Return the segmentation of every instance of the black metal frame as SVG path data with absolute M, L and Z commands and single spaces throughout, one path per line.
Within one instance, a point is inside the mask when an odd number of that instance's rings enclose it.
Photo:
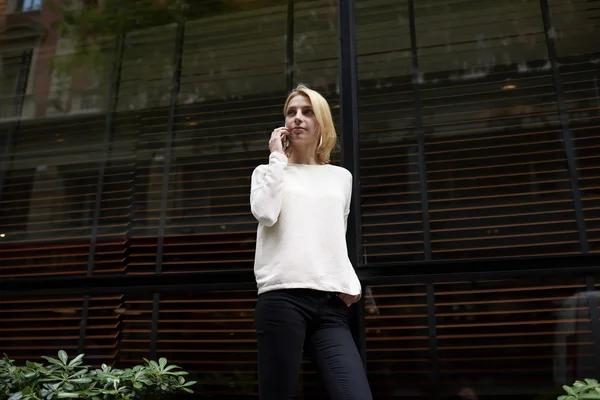
M 10 168 L 12 149 L 19 127 L 27 89 L 33 50 L 31 49 L 27 49 L 22 52 L 18 75 L 17 78 L 17 85 L 15 88 L 15 94 L 14 109 L 16 113 L 17 120 L 10 125 L 4 145 L 3 152 L 0 156 L 0 200 L 3 193 L 4 185 L 7 173 Z
M 410 28 L 412 73 L 414 102 L 415 118 L 417 135 L 418 151 L 419 174 L 421 197 L 421 206 L 425 260 L 428 261 L 432 259 L 432 254 L 429 213 L 428 188 L 427 181 L 425 149 L 425 139 L 424 135 L 420 84 L 421 74 L 418 57 L 418 49 L 416 33 L 416 22 L 414 6 L 414 0 L 408 0 L 408 4 Z
M 115 46 L 115 55 L 108 85 L 104 136 L 102 148 L 104 156 L 100 162 L 99 166 L 92 225 L 88 257 L 87 276 L 91 276 L 93 272 L 98 234 L 105 175 L 107 165 L 113 142 L 113 123 L 117 105 L 117 94 L 119 89 L 124 49 L 124 34 L 119 34 L 116 39 Z M 82 311 L 80 325 L 80 335 L 78 347 L 79 353 L 83 353 L 85 345 L 85 337 L 87 326 L 87 322 L 89 311 L 90 296 L 85 294 L 82 306 Z
M 552 25 L 551 17 L 548 4 L 548 0 L 540 0 L 540 4 L 544 28 L 545 37 L 549 59 L 552 70 L 558 109 L 562 130 L 562 140 L 567 160 L 569 178 L 575 211 L 581 252 L 585 254 L 589 253 L 589 248 L 580 192 L 579 185 L 579 180 L 572 135 L 569 125 L 569 119 L 567 114 L 564 96 L 564 92 L 558 64 L 558 59 L 554 37 L 555 28 Z
M 163 254 L 164 244 L 164 238 L 166 226 L 166 219 L 169 191 L 170 171 L 172 155 L 172 147 L 174 136 L 173 126 L 178 98 L 180 89 L 180 83 L 183 45 L 185 26 L 185 21 L 181 21 L 177 24 L 176 41 L 174 55 L 173 74 L 171 82 L 171 87 L 169 111 L 165 141 L 164 162 L 162 184 L 160 215 L 158 233 L 156 264 L 155 272 L 159 275 L 162 271 Z
M 183 46 L 185 34 L 185 21 L 179 21 L 177 25 L 175 49 L 174 52 L 173 73 L 171 83 L 171 88 L 169 110 L 165 143 L 164 166 L 162 185 L 160 215 L 157 244 L 156 263 L 155 273 L 158 275 L 162 272 L 162 268 L 164 247 L 164 239 L 166 227 L 166 218 L 169 192 L 170 170 L 172 155 L 172 147 L 175 134 L 173 128 L 178 98 L 180 91 L 180 86 L 183 51 Z M 160 305 L 160 293 L 154 291 L 153 296 L 152 325 L 149 357 L 156 360 L 158 332 L 157 334 Z
M 286 87 L 289 92 L 293 89 L 294 81 L 294 0 L 287 0 L 287 14 L 286 47 L 285 71 L 286 81 Z
M 346 238 L 349 258 L 356 269 L 361 262 L 361 258 L 363 254 L 361 214 L 359 146 L 358 97 L 358 83 L 355 26 L 355 0 L 339 0 L 338 5 L 338 52 L 340 92 L 341 150 L 341 164 L 353 175 L 352 190 L 352 202 L 348 218 Z M 366 340 L 364 332 L 364 296 L 353 306 L 350 315 L 353 325 L 354 337 L 363 362 L 366 362 Z

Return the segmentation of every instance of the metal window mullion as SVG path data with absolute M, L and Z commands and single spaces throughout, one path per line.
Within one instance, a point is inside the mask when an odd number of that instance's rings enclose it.
M 288 0 L 287 5 L 287 22 L 286 45 L 286 58 L 285 62 L 286 68 L 286 88 L 289 92 L 293 89 L 294 81 L 294 0 Z
M 114 113 L 116 112 L 117 96 L 120 80 L 120 75 L 122 66 L 125 35 L 122 33 L 116 37 L 115 51 L 107 95 L 107 100 L 105 121 L 104 128 L 105 128 L 102 151 L 103 155 L 99 166 L 96 190 L 88 259 L 87 271 L 86 275 L 91 276 L 93 272 L 96 250 L 96 245 L 98 233 L 105 173 L 112 144 Z M 90 295 L 86 294 L 83 301 L 80 325 L 80 331 L 78 349 L 79 354 L 84 353 L 85 347 L 85 340 L 89 310 Z
M 564 96 L 564 90 L 558 64 L 558 59 L 554 37 L 555 28 L 552 25 L 548 4 L 548 0 L 540 0 L 540 4 L 544 28 L 547 49 L 552 71 L 558 110 L 562 131 L 562 140 L 567 160 L 568 172 L 574 206 L 581 252 L 585 254 L 589 253 L 589 247 L 581 198 L 575 153 L 572 135 L 569 125 L 569 119 L 567 114 Z
M 414 6 L 414 0 L 408 0 L 409 17 L 410 25 L 411 57 L 412 65 L 412 76 L 414 100 L 414 108 L 417 138 L 419 172 L 421 205 L 422 223 L 425 261 L 432 260 L 432 251 L 430 229 L 430 223 L 428 201 L 428 189 L 425 150 L 425 141 L 423 125 L 422 109 L 422 105 L 420 89 L 421 74 L 418 57 L 418 48 L 416 34 L 416 22 Z
M 155 274 L 160 274 L 162 271 L 164 244 L 164 238 L 166 227 L 166 220 L 168 200 L 171 162 L 173 141 L 175 133 L 173 128 L 178 97 L 180 90 L 181 71 L 182 67 L 183 45 L 185 34 L 185 21 L 178 21 L 175 42 L 174 61 L 173 66 L 174 66 L 171 84 L 171 88 L 169 110 L 165 143 L 164 166 L 161 194 L 161 203 L 159 225 L 157 241 L 156 264 Z M 153 306 L 151 327 L 150 348 L 150 359 L 156 359 L 157 355 L 158 325 L 160 302 L 160 293 L 154 291 L 153 296 Z
M 170 174 L 173 141 L 175 133 L 173 128 L 176 109 L 180 88 L 180 82 L 182 63 L 182 57 L 185 26 L 185 21 L 180 21 L 177 25 L 176 39 L 174 55 L 174 66 L 171 84 L 169 111 L 165 141 L 164 162 L 163 174 L 161 192 L 161 198 L 159 224 L 157 239 L 156 272 L 157 274 L 162 272 L 164 241 L 166 226 L 167 207 L 168 203 Z
M 341 164 L 353 175 L 351 208 L 348 218 L 346 238 L 349 257 L 355 269 L 359 264 L 363 253 L 361 217 L 359 142 L 358 103 L 358 88 L 355 15 L 355 0 L 338 0 L 338 52 L 340 91 L 341 147 Z M 359 351 L 364 363 L 366 360 L 366 343 L 364 331 L 364 311 L 356 310 L 350 314 L 355 327 L 354 335 Z M 355 307 L 364 308 L 364 296 Z

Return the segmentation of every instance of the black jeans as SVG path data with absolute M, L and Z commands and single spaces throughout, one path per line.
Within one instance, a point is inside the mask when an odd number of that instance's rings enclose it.
M 347 319 L 348 307 L 336 294 L 302 289 L 291 289 L 267 292 L 259 295 L 254 317 L 258 343 L 258 367 L 260 400 L 282 400 L 295 398 L 301 363 L 304 349 L 317 368 L 332 400 L 371 400 L 372 398 L 365 370 L 349 329 Z

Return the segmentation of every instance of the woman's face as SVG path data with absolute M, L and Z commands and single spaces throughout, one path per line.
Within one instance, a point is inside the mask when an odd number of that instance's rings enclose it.
M 291 142 L 303 142 L 307 144 L 319 141 L 318 125 L 309 99 L 303 95 L 297 95 L 290 100 L 286 112 L 285 125 L 289 132 L 289 138 Z

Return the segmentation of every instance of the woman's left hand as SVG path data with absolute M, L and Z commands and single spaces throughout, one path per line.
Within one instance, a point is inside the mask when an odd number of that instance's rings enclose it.
M 338 296 L 343 300 L 345 304 L 349 307 L 361 296 L 357 295 L 353 295 L 342 293 L 338 294 Z

